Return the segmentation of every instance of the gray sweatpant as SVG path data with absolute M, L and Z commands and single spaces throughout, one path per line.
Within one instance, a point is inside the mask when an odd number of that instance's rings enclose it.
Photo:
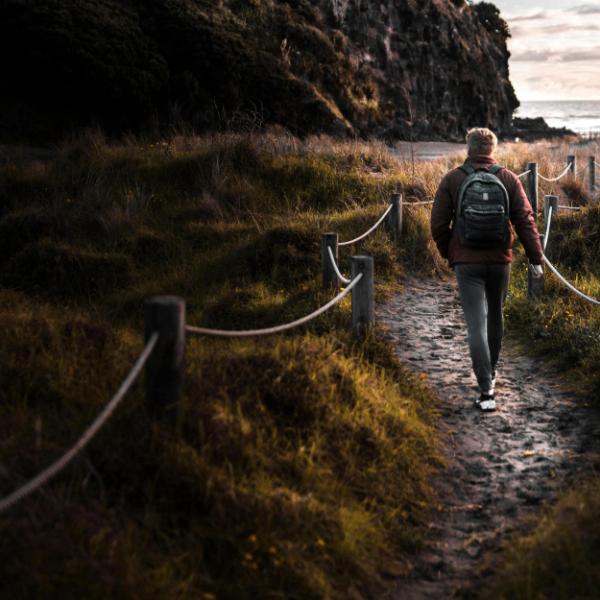
M 467 326 L 468 340 L 473 367 L 481 392 L 488 392 L 491 388 L 491 383 L 500 352 L 503 334 L 503 316 L 502 311 L 508 288 L 510 269 L 510 264 L 457 264 L 455 268 L 461 302 Z

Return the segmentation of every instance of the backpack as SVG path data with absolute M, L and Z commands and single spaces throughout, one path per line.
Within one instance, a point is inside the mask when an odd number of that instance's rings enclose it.
M 459 191 L 456 215 L 456 227 L 461 244 L 468 247 L 483 248 L 504 247 L 509 243 L 510 233 L 509 221 L 510 215 L 510 202 L 508 193 L 502 181 L 497 177 L 497 173 L 504 168 L 499 165 L 494 165 L 488 170 L 475 170 L 470 164 L 465 164 L 460 167 L 467 175 Z

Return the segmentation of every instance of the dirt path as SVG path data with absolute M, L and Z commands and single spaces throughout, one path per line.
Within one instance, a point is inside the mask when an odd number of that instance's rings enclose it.
M 431 539 L 426 548 L 416 559 L 411 579 L 403 584 L 392 597 L 396 600 L 431 598 L 450 598 L 471 585 L 484 559 L 489 559 L 505 537 L 516 530 L 524 518 L 535 513 L 589 465 L 586 456 L 599 449 L 600 419 L 596 411 L 576 406 L 569 394 L 561 389 L 559 376 L 549 376 L 548 370 L 540 360 L 520 355 L 506 346 L 499 366 L 497 389 L 498 411 L 490 414 L 481 414 L 472 405 L 476 392 L 476 382 L 471 370 L 462 315 L 455 285 L 450 281 L 419 281 L 407 281 L 406 291 L 384 306 L 378 307 L 378 317 L 396 344 L 399 357 L 419 372 L 425 372 L 441 398 L 441 420 L 449 435 L 448 466 L 437 484 L 446 508 L 431 523 Z
M 446 142 L 413 142 L 411 147 L 411 142 L 401 141 L 394 144 L 394 150 L 400 159 L 407 160 L 411 160 L 412 156 L 418 161 L 424 161 L 447 157 L 451 157 L 458 154 L 464 154 L 466 157 L 466 144 Z

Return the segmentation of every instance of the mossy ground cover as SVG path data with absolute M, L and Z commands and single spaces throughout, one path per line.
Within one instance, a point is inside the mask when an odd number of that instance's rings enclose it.
M 108 424 L 74 464 L 44 489 L 0 517 L 1 595 L 14 597 L 141 598 L 172 597 L 217 598 L 377 596 L 386 585 L 385 574 L 406 572 L 408 556 L 419 546 L 427 514 L 437 504 L 430 477 L 439 463 L 433 396 L 425 383 L 402 367 L 376 330 L 360 341 L 350 334 L 350 300 L 346 300 L 310 326 L 275 338 L 240 341 L 188 339 L 182 429 L 178 433 L 146 416 L 141 385 L 136 386 Z M 345 240 L 365 230 L 384 210 L 389 193 L 399 189 L 414 200 L 429 193 L 383 145 L 337 144 L 327 139 L 298 140 L 280 135 L 175 138 L 158 144 L 136 140 L 110 145 L 98 133 L 63 144 L 52 161 L 2 165 L 0 172 L 0 365 L 0 493 L 4 496 L 45 467 L 75 440 L 113 394 L 142 348 L 142 301 L 155 294 L 176 294 L 186 298 L 189 324 L 227 328 L 268 326 L 302 316 L 332 297 L 320 288 L 319 235 L 333 229 Z M 355 250 L 375 256 L 378 298 L 384 298 L 406 270 L 439 270 L 430 246 L 426 210 L 414 208 L 406 217 L 406 237 L 398 248 L 382 229 Z M 341 267 L 348 272 L 348 252 L 342 252 Z

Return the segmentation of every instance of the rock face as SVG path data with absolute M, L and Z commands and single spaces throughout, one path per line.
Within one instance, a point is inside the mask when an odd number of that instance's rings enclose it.
M 277 123 L 297 134 L 320 132 L 389 138 L 460 139 L 468 126 L 490 126 L 501 133 L 509 128 L 511 116 L 518 103 L 508 77 L 507 36 L 494 6 L 484 3 L 472 6 L 461 0 L 256 0 L 156 0 L 148 3 L 129 0 L 4 0 L 0 29 L 0 63 L 6 90 L 0 98 L 0 136 L 46 137 L 75 127 L 97 123 L 112 131 L 136 130 L 186 124 L 198 130 L 254 128 Z
M 527 141 L 533 141 L 552 138 L 574 137 L 577 135 L 575 132 L 564 127 L 560 128 L 550 127 L 541 116 L 536 118 L 513 118 L 512 125 L 509 134 L 512 137 Z
M 333 27 L 342 31 L 349 41 L 350 53 L 359 66 L 371 74 L 377 88 L 378 115 L 369 122 L 358 120 L 358 127 L 405 138 L 410 135 L 411 125 L 417 137 L 460 138 L 468 126 L 489 126 L 502 132 L 509 127 L 512 114 L 518 104 L 508 76 L 508 54 L 505 38 L 488 17 L 494 15 L 494 6 L 484 3 L 484 12 L 460 2 L 435 1 L 405 1 L 369 2 L 365 0 L 325 0 L 319 3 L 324 11 L 330 4 L 333 15 Z

